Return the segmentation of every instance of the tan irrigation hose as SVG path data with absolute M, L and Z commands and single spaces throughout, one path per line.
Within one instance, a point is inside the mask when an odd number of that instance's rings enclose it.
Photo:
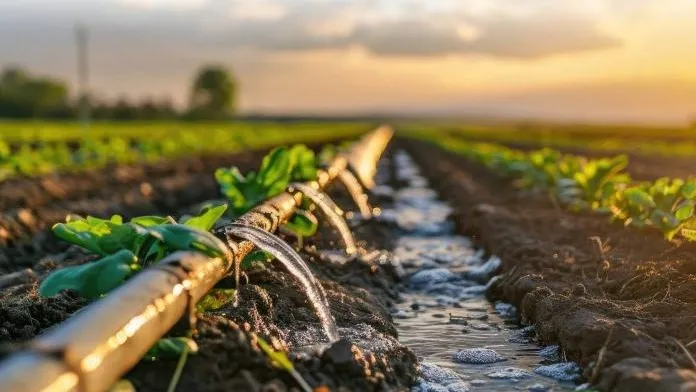
M 27 350 L 13 355 L 0 364 L 0 391 L 24 392 L 35 391 L 55 392 L 72 391 L 88 392 L 105 390 L 136 364 L 151 346 L 185 315 L 192 316 L 195 304 L 221 279 L 228 273 L 233 263 L 221 258 L 208 258 L 195 252 L 176 252 L 154 266 L 139 273 L 104 298 L 93 303 L 58 326 L 31 341 Z M 320 172 L 317 180 L 309 184 L 322 190 L 350 164 L 358 169 L 360 176 L 370 176 L 370 180 L 377 162 L 393 133 L 389 127 L 383 126 L 364 136 L 354 144 L 349 152 L 336 158 L 330 167 Z M 286 192 L 267 201 L 239 218 L 238 223 L 248 223 L 272 232 L 291 216 L 301 200 L 302 195 L 298 192 L 291 194 Z M 239 261 L 254 248 L 253 244 L 246 240 L 235 245 L 230 260 Z

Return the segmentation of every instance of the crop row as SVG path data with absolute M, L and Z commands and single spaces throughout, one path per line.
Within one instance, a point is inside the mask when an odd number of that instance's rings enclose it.
M 322 125 L 314 124 L 302 124 L 282 125 L 270 123 L 248 124 L 240 123 L 221 127 L 210 126 L 206 128 L 199 125 L 185 126 L 181 128 L 168 128 L 164 125 L 156 127 L 133 128 L 139 132 L 114 132 L 110 134 L 104 132 L 88 130 L 82 134 L 83 138 L 72 142 L 68 138 L 55 141 L 48 141 L 40 138 L 36 141 L 11 144 L 0 139 L 0 181 L 17 176 L 32 176 L 60 171 L 77 171 L 103 167 L 109 164 L 128 164 L 138 162 L 151 162 L 164 159 L 201 154 L 218 154 L 238 152 L 243 149 L 251 149 L 286 143 L 324 141 L 330 138 L 349 137 L 367 129 L 343 124 Z M 48 128 L 45 133 L 47 139 L 55 137 Z M 76 129 L 73 129 L 70 135 L 74 137 Z M 331 132 L 326 132 L 329 126 Z
M 544 146 L 556 148 L 581 148 L 606 153 L 629 152 L 645 155 L 681 156 L 685 157 L 696 156 L 696 142 L 693 138 L 693 134 L 677 132 L 673 130 L 647 129 L 637 134 L 623 133 L 629 130 L 620 130 L 613 133 L 607 130 L 605 134 L 598 131 L 592 131 L 593 127 L 584 127 L 580 130 L 570 131 L 561 127 L 534 125 L 528 127 L 470 125 L 454 125 L 450 126 L 427 125 L 423 126 L 408 126 L 408 130 L 416 133 L 433 132 L 443 133 L 474 140 L 484 140 L 494 143 L 511 143 L 533 147 L 538 146 Z M 661 138 L 675 135 L 674 140 L 658 140 L 657 135 Z
M 228 203 L 207 205 L 196 215 L 176 218 L 169 216 L 140 216 L 125 222 L 119 215 L 108 218 L 68 216 L 65 223 L 56 224 L 53 228 L 54 235 L 93 254 L 92 261 L 56 270 L 40 281 L 39 295 L 49 297 L 70 289 L 93 302 L 103 298 L 137 315 L 132 319 L 115 316 L 108 328 L 98 312 L 116 314 L 101 300 L 101 307 L 92 307 L 92 315 L 86 312 L 71 320 L 71 325 L 61 330 L 71 337 L 76 327 L 94 331 L 94 339 L 75 336 L 81 348 L 87 348 L 83 340 L 97 343 L 96 351 L 85 353 L 86 357 L 78 361 L 84 373 L 73 381 L 86 390 L 104 389 L 105 378 L 115 377 L 133 365 L 117 352 L 111 356 L 122 361 L 113 368 L 98 365 L 107 361 L 107 353 L 94 368 L 85 369 L 84 362 L 97 354 L 101 346 L 121 338 L 119 334 L 112 336 L 89 322 L 101 322 L 107 330 L 115 325 L 128 327 L 135 321 L 141 322 L 140 310 L 128 308 L 118 298 L 135 299 L 147 305 L 147 299 L 134 294 L 138 289 L 144 295 L 156 294 L 154 274 L 165 277 L 170 284 L 173 269 L 177 270 L 175 275 L 189 276 L 179 285 L 191 291 L 207 289 L 199 294 L 188 293 L 197 305 L 191 310 L 198 313 L 215 310 L 236 299 L 236 289 L 209 288 L 226 273 L 234 272 L 239 286 L 239 271 L 265 268 L 273 257 L 262 250 L 251 251 L 251 244 L 232 239 L 222 228 L 245 225 L 273 232 L 277 226 L 295 237 L 300 247 L 302 237 L 314 235 L 318 228 L 318 221 L 314 213 L 316 199 L 294 189 L 304 183 L 318 192 L 341 171 L 349 169 L 349 165 L 360 167 L 374 166 L 392 132 L 384 129 L 365 136 L 351 151 L 329 146 L 318 155 L 303 145 L 276 148 L 265 156 L 258 170 L 242 173 L 237 167 L 217 169 L 215 176 Z M 163 358 L 180 358 L 169 389 L 174 390 L 187 356 L 198 350 L 190 330 L 188 335 L 149 340 L 149 347 L 138 348 L 151 332 L 142 332 L 139 340 L 123 347 L 132 356 L 141 349 L 142 359 L 151 361 Z M 283 351 L 275 351 L 258 336 L 257 345 L 270 361 L 291 374 L 304 391 L 310 390 Z M 6 362 L 0 369 L 0 386 L 12 386 L 26 363 L 19 360 Z M 182 261 L 179 251 L 197 253 L 204 257 L 203 261 Z M 154 302 L 161 313 L 175 313 L 181 310 L 167 310 L 167 305 L 160 298 Z M 164 332 L 169 328 L 157 321 L 150 329 Z M 172 287 L 162 289 L 166 299 L 171 297 Z M 68 338 L 61 350 L 68 350 L 74 342 Z M 127 283 L 132 283 L 119 293 L 112 292 Z M 54 334 L 65 340 L 58 327 Z M 351 161 L 351 155 L 359 152 L 355 161 Z M 54 342 L 52 337 L 45 337 L 44 341 Z M 42 347 L 40 336 L 37 346 Z
M 659 230 L 667 240 L 684 239 L 696 242 L 696 218 L 694 214 L 696 203 L 696 178 L 685 179 L 664 177 L 653 181 L 635 181 L 624 171 L 630 161 L 626 155 L 592 159 L 570 154 L 564 154 L 556 150 L 548 148 L 531 151 L 516 150 L 499 144 L 470 141 L 455 137 L 446 137 L 425 133 L 414 134 L 418 137 L 433 142 L 446 149 L 464 156 L 506 177 L 513 179 L 516 186 L 531 191 L 547 193 L 554 202 L 563 204 L 573 211 L 590 211 L 611 216 L 612 221 L 621 221 L 624 225 Z

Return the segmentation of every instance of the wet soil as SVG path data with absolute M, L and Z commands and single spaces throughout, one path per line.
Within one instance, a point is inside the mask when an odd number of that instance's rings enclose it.
M 433 145 L 402 139 L 398 144 L 406 148 L 444 198 L 455 208 L 454 216 L 459 233 L 472 237 L 475 243 L 503 259 L 503 274 L 489 295 L 517 305 L 522 322 L 534 324 L 541 344 L 559 343 L 565 357 L 582 365 L 586 379 L 603 391 L 696 391 L 696 365 L 692 358 L 696 352 L 696 244 L 670 244 L 656 232 L 636 230 L 610 223 L 606 216 L 569 213 L 556 207 L 543 195 L 530 194 L 514 189 L 509 182 L 486 169 Z

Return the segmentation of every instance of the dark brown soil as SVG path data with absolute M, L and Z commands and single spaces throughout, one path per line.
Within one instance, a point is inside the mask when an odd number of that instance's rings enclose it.
M 509 182 L 486 169 L 432 145 L 413 141 L 401 141 L 424 170 L 425 174 L 455 209 L 455 218 L 460 232 L 473 237 L 477 244 L 504 260 L 503 279 L 495 285 L 492 295 L 518 305 L 523 323 L 534 323 L 542 343 L 559 343 L 566 357 L 581 364 L 585 370 L 585 377 L 603 391 L 696 391 L 696 364 L 686 353 L 696 356 L 696 244 L 675 244 L 665 241 L 659 233 L 627 229 L 603 216 L 569 213 L 555 207 L 546 197 L 515 190 Z

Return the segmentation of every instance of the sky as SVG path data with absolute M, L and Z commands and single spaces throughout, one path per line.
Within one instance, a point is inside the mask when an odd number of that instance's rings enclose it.
M 349 115 L 376 114 L 533 118 L 576 121 L 684 124 L 696 118 L 696 0 L 204 0 L 0 0 L 0 66 L 22 65 L 34 72 L 54 76 L 76 83 L 74 25 L 79 22 L 90 32 L 90 89 L 105 97 L 169 96 L 183 106 L 195 71 L 203 64 L 220 64 L 234 71 L 239 84 L 239 106 L 242 113 Z

